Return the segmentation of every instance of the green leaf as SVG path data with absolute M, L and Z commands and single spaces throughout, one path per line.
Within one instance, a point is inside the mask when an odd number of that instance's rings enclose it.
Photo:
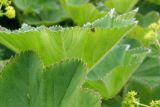
M 149 45 L 148 40 L 145 39 L 145 35 L 151 30 L 148 28 L 144 28 L 140 26 L 136 26 L 127 36 L 128 38 L 135 39 L 139 42 L 144 46 L 148 46 Z
M 111 8 L 115 8 L 116 10 L 117 11 L 121 13 L 122 13 L 132 10 L 130 9 L 134 9 L 133 8 L 137 3 L 139 0 L 106 0 L 105 4 L 106 4 L 107 7 Z
M 100 103 L 98 97 L 93 93 L 82 91 L 81 93 L 81 87 L 83 83 L 87 73 L 85 68 L 84 67 L 83 63 L 80 62 L 80 61 L 74 60 L 76 61 L 62 62 L 62 63 L 51 66 L 44 71 L 43 77 L 42 86 L 41 90 L 44 92 L 42 98 L 44 102 L 43 106 L 48 106 L 53 105 L 56 107 L 70 107 L 71 105 L 75 107 L 86 107 L 90 106 L 91 107 L 99 107 L 100 105 Z M 87 98 L 91 99 L 90 100 L 87 104 L 86 102 Z M 84 103 L 84 105 L 82 106 L 81 103 Z M 92 98 L 93 95 L 93 100 Z
M 7 32 L 0 32 L 0 43 L 1 43 L 18 53 L 22 51 L 31 50 L 35 51 L 42 59 L 46 66 L 47 65 L 53 64 L 61 60 L 71 58 L 80 58 L 85 62 L 87 63 L 88 71 L 89 72 L 88 79 L 92 81 L 93 82 L 95 82 L 91 80 L 103 79 L 101 78 L 106 77 L 105 81 L 114 85 L 110 88 L 113 88 L 115 84 L 116 85 L 116 82 L 112 81 L 110 81 L 111 78 L 117 75 L 120 70 L 126 68 L 122 66 L 121 66 L 114 71 L 114 70 L 111 70 L 118 64 L 119 66 L 119 61 L 115 61 L 118 59 L 114 59 L 114 57 L 119 59 L 121 57 L 117 57 L 116 51 L 111 58 L 113 58 L 112 62 L 112 66 L 108 68 L 106 65 L 110 66 L 110 62 L 107 57 L 109 53 L 118 43 L 132 28 L 135 24 L 135 20 L 130 21 L 133 23 L 128 24 L 128 26 L 124 25 L 123 21 L 126 19 L 127 21 L 131 16 L 131 18 L 135 15 L 130 13 L 125 15 L 120 16 L 116 16 L 123 20 L 121 24 L 119 24 L 120 20 L 118 20 L 116 25 L 116 21 L 112 23 L 114 23 L 114 27 L 108 28 L 97 23 L 110 23 L 109 21 L 103 20 L 103 18 L 96 22 L 97 25 L 91 24 L 90 23 L 91 26 L 78 27 L 69 28 L 53 27 L 49 28 L 43 27 L 36 28 L 28 27 L 23 28 L 17 31 Z M 130 75 L 133 71 L 128 73 L 124 73 L 124 75 L 119 76 L 120 79 L 125 77 L 123 76 L 127 74 L 126 79 L 125 79 L 117 85 L 118 88 L 115 90 L 106 90 L 106 89 L 99 93 L 106 93 L 101 95 L 106 99 L 113 96 L 118 93 L 118 92 L 122 87 L 125 83 Z M 123 53 L 125 53 L 126 49 L 129 46 L 124 46 L 123 45 L 122 50 L 119 51 L 122 52 L 122 60 L 123 58 Z M 145 55 L 142 55 L 141 58 L 137 59 L 137 61 L 141 61 Z M 94 73 L 98 74 L 99 73 L 98 77 L 93 77 Z M 128 60 L 132 59 L 132 57 L 130 58 L 129 56 Z M 135 69 L 136 67 L 133 66 L 132 68 Z M 111 94 L 105 94 L 109 92 Z M 102 84 L 105 85 L 101 87 L 103 87 L 107 84 Z M 94 27 L 92 27 L 92 25 L 94 25 Z M 111 72 L 113 71 L 113 75 Z
M 25 52 L 27 53 L 22 54 L 11 60 L 11 61 L 5 68 L 2 72 L 1 74 L 0 83 L 0 103 L 1 107 L 10 107 L 14 105 L 16 107 L 21 107 L 19 106 L 28 107 L 72 107 L 70 106 L 79 107 L 100 107 L 100 97 L 92 91 L 88 90 L 85 90 L 81 89 L 81 85 L 82 85 L 86 76 L 86 68 L 82 62 L 78 60 L 71 60 L 58 63 L 54 65 L 50 66 L 43 70 L 43 67 L 41 62 L 39 58 L 34 54 L 30 52 Z
M 91 22 L 105 15 L 105 12 L 101 12 L 97 9 L 96 8 L 92 3 L 87 2 L 84 0 L 61 0 L 61 2 L 66 11 L 70 17 L 76 24 L 83 25 L 84 23 Z
M 104 74 L 111 72 L 109 71 L 115 68 L 115 66 L 119 65 L 122 61 L 126 53 L 129 48 L 129 45 L 121 45 L 123 46 L 118 46 L 114 48 L 107 54 L 103 56 L 103 59 L 102 59 L 98 62 L 97 63 L 90 71 L 88 75 L 88 78 L 94 80 L 100 79 L 106 75 Z M 117 60 L 118 59 L 120 60 Z
M 156 22 L 158 21 L 159 17 L 159 13 L 155 11 L 150 11 L 152 12 L 147 13 L 145 16 L 140 14 L 137 15 L 137 20 L 139 20 L 139 25 L 141 25 L 143 27 L 148 27 L 151 23 Z
M 126 27 L 135 23 L 137 23 L 135 20 L 135 16 L 137 13 L 138 9 L 133 10 L 127 13 L 120 15 L 118 15 L 116 11 L 113 9 L 107 13 L 107 15 L 99 19 L 98 19 L 95 21 L 91 23 L 88 23 L 84 26 L 90 27 L 88 26 L 93 27 L 108 28 L 117 28 Z
M 39 102 L 39 88 L 40 80 L 42 73 L 42 65 L 39 59 L 33 54 L 25 53 L 27 54 L 21 54 L 21 56 L 18 56 L 11 61 L 1 72 L 0 85 L 0 105 L 3 107 L 10 107 L 14 105 L 15 107 L 18 106 L 28 107 L 30 102 L 34 105 L 33 103 L 35 102 L 35 104 Z M 36 105 L 34 106 L 36 107 Z
M 155 100 L 160 99 L 160 92 L 159 94 L 160 87 L 160 83 L 159 85 L 160 80 L 159 75 L 160 77 L 160 62 L 159 53 L 156 57 L 155 55 L 148 56 L 136 71 L 133 76 L 132 76 L 128 82 L 129 83 L 125 86 L 124 93 L 124 94 L 129 91 L 132 90 L 134 90 L 138 92 L 138 96 L 139 96 L 141 102 L 147 104 L 152 100 Z
M 89 28 L 85 28 L 77 27 L 71 28 L 57 31 L 53 31 L 45 27 L 40 27 L 42 28 L 27 31 L 27 32 L 21 31 L 23 32 L 0 32 L 0 43 L 1 43 L 18 53 L 22 51 L 29 50 L 31 50 L 35 51 L 41 56 L 43 61 L 46 65 L 54 63 L 62 59 L 75 57 L 82 58 L 88 65 L 90 67 L 92 66 L 116 44 L 126 33 L 130 28 L 130 27 L 125 28 L 121 28 L 105 29 L 95 28 L 95 31 L 91 31 L 93 30 Z
M 13 2 L 15 5 L 19 10 L 19 11 L 23 11 L 21 12 L 23 13 L 19 12 L 19 18 L 23 21 L 28 24 L 35 25 L 45 24 L 46 25 L 51 25 L 62 21 L 68 17 L 60 3 L 59 0 L 13 0 Z
M 152 3 L 154 3 L 158 5 L 160 5 L 160 0 L 146 0 Z
M 117 96 L 113 98 L 103 102 L 103 106 L 101 107 L 121 107 L 122 98 L 119 96 Z
M 87 24 L 82 27 L 65 28 L 59 27 L 57 26 L 48 28 L 43 26 L 35 28 L 30 26 L 24 25 L 23 25 L 21 29 L 13 31 L 1 31 L 0 34 L 0 43 L 8 47 L 14 51 L 19 53 L 20 51 L 31 50 L 36 51 L 42 58 L 42 59 L 46 65 L 54 63 L 62 59 L 73 57 L 77 57 L 81 58 L 85 61 L 86 61 L 90 68 L 93 65 L 115 45 L 116 45 L 118 41 L 128 33 L 128 31 L 132 29 L 132 26 L 134 26 L 136 22 L 134 18 L 133 18 L 135 14 L 136 10 L 130 12 L 123 15 L 117 15 L 113 17 L 112 17 L 111 13 L 106 17 L 99 19 L 94 22 L 90 24 Z M 108 23 L 110 23 L 110 26 L 108 26 Z
M 143 49 L 144 48 L 139 48 L 128 50 L 128 47 L 123 47 L 125 46 L 121 47 L 111 51 L 108 55 L 104 56 L 104 58 L 98 63 L 96 65 L 90 72 L 88 75 L 88 79 L 85 85 L 85 87 L 89 87 L 99 92 L 103 97 L 106 100 L 115 96 L 122 88 L 126 83 L 131 76 L 142 62 L 146 55 L 146 51 L 148 51 Z M 118 61 L 116 60 L 119 59 Z
M 77 105 L 73 106 L 76 107 L 101 107 L 101 99 L 100 101 L 101 97 L 99 96 L 100 95 L 90 90 L 86 89 L 84 90 L 82 90 L 79 95 Z M 74 98 L 73 100 L 75 101 Z M 64 107 L 66 107 L 65 105 Z M 70 107 L 69 105 L 68 107 Z
M 126 44 L 130 45 L 130 49 L 137 48 L 137 47 L 141 47 L 142 45 L 140 42 L 135 39 L 127 37 L 126 37 L 122 39 L 119 44 L 122 45 L 126 45 Z
M 9 61 L 10 60 L 0 60 L 0 69 L 1 71 L 4 67 Z

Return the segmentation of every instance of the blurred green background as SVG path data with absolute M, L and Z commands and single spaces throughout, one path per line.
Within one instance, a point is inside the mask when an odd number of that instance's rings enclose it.
M 158 20 L 159 19 L 160 5 L 160 0 L 13 0 L 12 3 L 16 10 L 16 18 L 12 19 L 8 19 L 6 16 L 0 17 L 0 25 L 9 29 L 16 29 L 20 27 L 24 23 L 34 26 L 44 25 L 49 26 L 55 25 L 68 26 L 82 25 L 88 22 L 91 22 L 107 14 L 107 12 L 114 8 L 117 12 L 119 14 L 121 14 L 129 11 L 136 8 L 139 8 L 139 12 L 138 12 L 136 17 L 139 22 L 139 26 L 140 25 L 144 27 L 148 26 L 149 24 Z

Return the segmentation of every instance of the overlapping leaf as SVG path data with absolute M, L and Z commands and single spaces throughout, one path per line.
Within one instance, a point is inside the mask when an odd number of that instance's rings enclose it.
M 148 56 L 136 71 L 129 81 L 128 83 L 125 87 L 124 93 L 125 93 L 130 90 L 134 90 L 138 92 L 140 94 L 138 94 L 141 99 L 140 98 L 141 102 L 148 104 L 151 100 L 155 100 L 160 98 L 159 90 L 160 88 L 160 77 L 159 79 L 160 73 L 160 63 L 159 52 L 158 55 L 154 55 Z
M 136 12 L 137 11 L 132 11 L 127 14 L 121 15 L 120 16 L 112 17 L 112 15 L 102 18 L 90 24 L 91 26 L 85 25 L 87 26 L 81 27 L 65 28 L 55 27 L 49 28 L 45 27 L 41 27 L 35 28 L 27 26 L 22 27 L 20 30 L 11 32 L 7 31 L 0 32 L 0 43 L 8 47 L 16 52 L 18 52 L 28 50 L 33 50 L 37 52 L 42 58 L 45 64 L 50 64 L 65 58 L 75 57 L 79 57 L 86 61 L 89 67 L 93 66 L 96 62 L 112 48 L 135 24 L 136 22 L 134 18 L 133 18 Z M 109 27 L 108 23 L 110 23 Z
M 89 21 L 93 21 L 96 19 L 101 17 L 105 15 L 105 13 L 104 12 L 100 12 L 92 3 L 89 3 L 83 0 L 77 0 L 79 1 L 71 0 L 44 0 L 33 0 L 35 1 L 27 0 L 20 0 L 22 1 L 17 0 L 13 0 L 14 3 L 17 8 L 23 12 L 18 12 L 22 17 L 19 18 L 25 22 L 25 23 L 35 25 L 45 24 L 46 25 L 51 25 L 62 21 L 68 18 L 71 18 L 76 24 L 80 24 L 81 25 Z M 82 16 L 84 17 L 81 17 Z
M 96 90 L 101 93 L 102 97 L 106 99 L 111 98 L 117 94 L 122 88 L 130 77 L 135 71 L 137 68 L 142 62 L 146 55 L 147 52 L 148 51 L 140 48 L 136 49 L 128 50 L 128 47 L 124 46 L 123 46 L 119 48 L 116 48 L 113 50 L 101 60 L 101 62 L 96 65 L 90 72 L 88 75 L 88 80 L 85 85 L 86 86 Z M 118 59 L 120 60 L 117 60 Z
M 132 53 L 128 52 L 128 46 L 122 46 L 110 53 L 110 52 L 114 47 L 136 23 L 134 17 L 136 11 L 133 11 L 126 14 L 114 17 L 110 13 L 110 15 L 94 22 L 90 24 L 88 24 L 83 27 L 66 28 L 54 27 L 48 28 L 44 27 L 34 28 L 30 27 L 25 30 L 22 28 L 21 30 L 10 32 L 0 32 L 0 43 L 8 47 L 18 53 L 22 51 L 31 50 L 35 51 L 42 59 L 46 66 L 54 63 L 63 59 L 74 58 L 80 58 L 87 63 L 88 71 L 89 72 L 88 77 L 88 81 L 89 87 L 99 91 L 104 98 L 107 99 L 117 94 L 137 67 L 141 62 L 146 55 L 146 51 L 136 52 L 138 51 Z M 119 78 L 120 81 L 118 83 L 116 78 Z M 99 85 L 99 80 L 102 81 Z M 97 86 L 98 90 L 94 87 Z M 116 54 L 120 52 L 120 55 Z M 121 60 L 117 61 L 117 58 Z M 135 62 L 136 59 L 139 62 Z M 108 27 L 108 22 L 110 24 Z M 134 57 L 138 57 L 138 59 Z
M 60 3 L 59 0 L 13 0 L 13 1 L 15 5 L 21 12 L 19 12 L 20 16 L 20 19 L 24 21 L 23 22 L 34 25 L 41 25 L 39 24 L 51 25 L 59 22 L 62 21 L 68 17 L 66 13 Z
M 34 30 L 26 32 L 13 32 L 9 33 L 1 32 L 0 35 L 0 42 L 16 52 L 18 52 L 28 50 L 33 50 L 37 52 L 42 58 L 45 64 L 51 64 L 56 62 L 62 59 L 67 58 L 73 57 L 77 57 L 81 58 L 86 61 L 89 67 L 93 66 L 97 61 L 115 45 L 125 34 L 129 29 L 130 28 L 124 28 L 104 29 L 96 28 L 94 32 L 92 29 L 86 28 L 75 27 L 75 28 L 61 30 L 59 31 L 52 31 L 47 28 L 43 27 L 43 28 L 34 31 Z
M 92 91 L 81 89 L 81 86 L 84 81 L 86 74 L 86 69 L 84 65 L 81 61 L 77 60 L 75 60 L 65 61 L 49 67 L 43 70 L 43 67 L 41 62 L 39 58 L 34 54 L 30 52 L 26 52 L 15 58 L 11 60 L 11 61 L 5 68 L 2 72 L 1 74 L 0 83 L 0 103 L 1 107 L 21 107 L 19 106 L 28 107 L 72 107 L 70 106 L 79 107 L 100 107 L 100 97 Z
M 157 22 L 159 18 L 159 13 L 155 11 L 150 11 L 152 12 L 147 13 L 145 16 L 140 14 L 137 15 L 137 19 L 139 20 L 139 25 L 141 25 L 143 27 L 147 27 L 154 22 Z

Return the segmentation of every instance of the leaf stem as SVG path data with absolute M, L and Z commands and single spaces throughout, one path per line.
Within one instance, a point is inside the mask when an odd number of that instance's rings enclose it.
M 143 104 L 142 104 L 138 102 L 133 102 L 136 104 L 143 107 L 150 107 L 150 106 Z

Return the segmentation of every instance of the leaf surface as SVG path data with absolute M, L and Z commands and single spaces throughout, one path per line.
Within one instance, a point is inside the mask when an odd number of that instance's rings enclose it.
M 99 92 L 103 97 L 106 100 L 115 96 L 119 92 L 139 66 L 141 64 L 145 57 L 148 51 L 141 48 L 139 48 L 128 50 L 128 47 L 123 47 L 125 46 L 112 50 L 108 55 L 105 56 L 103 60 L 99 63 L 92 69 L 91 70 L 88 75 L 88 79 L 84 86 L 86 87 L 90 87 L 90 88 L 95 90 Z M 117 60 L 118 59 L 120 60 Z
M 22 12 L 18 14 L 21 20 L 23 20 L 25 23 L 33 25 L 42 25 L 40 24 L 50 25 L 60 22 L 67 18 L 68 18 L 68 17 L 62 6 L 59 1 L 60 0 L 13 0 L 13 2 L 17 8 L 21 11 L 22 11 Z
M 70 17 L 76 24 L 83 25 L 84 23 L 91 22 L 105 15 L 105 12 L 101 12 L 91 3 L 87 2 L 87 0 L 60 0 L 61 2 L 61 3 Z
M 29 52 L 26 52 L 15 58 L 2 70 L 0 81 L 0 103 L 1 107 L 12 107 L 10 106 L 19 107 L 21 106 L 26 107 L 68 107 L 72 106 L 77 107 L 100 107 L 100 97 L 92 91 L 82 89 L 81 86 L 86 76 L 86 68 L 82 62 L 78 60 L 72 60 L 61 62 L 43 69 L 42 63 L 41 63 L 39 58 L 34 54 Z
M 117 11 L 121 13 L 122 13 L 126 12 L 130 10 L 136 5 L 139 0 L 106 0 L 105 4 L 106 4 L 107 7 L 111 8 L 115 8 L 116 10 Z
M 160 86 L 159 84 L 160 80 L 159 78 L 160 74 L 160 60 L 159 55 L 157 56 L 156 54 L 156 56 L 152 54 L 152 56 L 148 56 L 136 71 L 132 77 L 130 79 L 128 83 L 125 87 L 124 92 L 125 93 L 131 90 L 133 90 L 137 91 L 142 103 L 146 103 L 146 104 L 150 102 L 151 100 L 155 100 L 160 98 L 159 96 L 160 96 L 159 92 Z
M 98 90 L 106 100 L 107 99 L 115 95 L 116 95 L 126 82 L 130 76 L 135 70 L 139 63 L 135 65 L 130 66 L 130 62 L 121 65 L 121 62 L 123 62 L 124 57 L 128 49 L 128 46 L 123 46 L 119 48 L 118 43 L 132 28 L 136 24 L 134 17 L 136 11 L 133 11 L 126 14 L 112 17 L 112 15 L 106 17 L 98 20 L 90 24 L 87 24 L 82 27 L 65 28 L 57 27 L 53 27 L 49 28 L 43 27 L 36 28 L 30 27 L 21 28 L 21 29 L 17 31 L 7 32 L 0 32 L 0 43 L 8 47 L 18 53 L 22 51 L 31 50 L 36 52 L 42 59 L 45 65 L 50 65 L 65 59 L 72 58 L 79 58 L 83 60 L 87 65 L 88 69 L 88 73 L 87 80 L 91 81 L 91 86 L 96 83 L 97 80 L 104 80 L 105 84 L 98 85 L 101 87 L 111 87 L 109 90 L 106 88 Z M 141 54 L 137 53 L 137 57 L 142 57 L 136 60 L 140 62 L 145 56 L 146 51 Z M 134 60 L 134 52 L 132 57 L 132 55 L 127 57 L 127 61 Z M 117 79 L 118 74 L 120 80 L 123 80 L 118 83 L 114 79 L 115 76 Z M 111 52 L 115 47 L 116 45 L 117 47 L 116 51 Z M 105 26 L 109 23 L 111 23 L 111 26 Z M 115 86 L 117 90 L 112 90 Z M 134 69 L 130 71 L 129 69 Z

